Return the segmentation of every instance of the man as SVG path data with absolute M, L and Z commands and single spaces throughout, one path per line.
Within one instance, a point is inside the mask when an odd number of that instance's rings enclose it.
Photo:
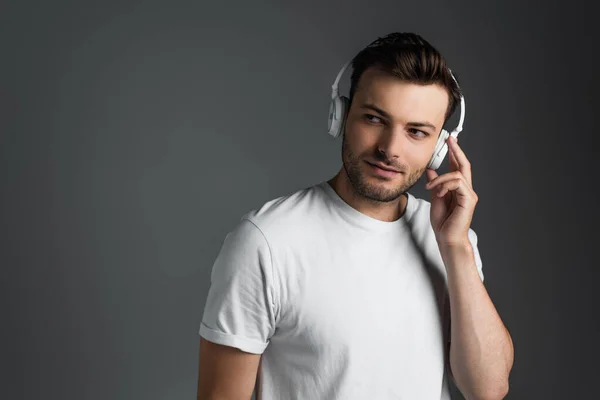
M 213 267 L 210 287 L 201 326 L 198 399 L 249 399 L 254 389 L 258 400 L 303 399 L 406 399 L 410 400 L 449 399 L 448 378 L 452 378 L 467 399 L 502 399 L 508 391 L 508 378 L 513 361 L 513 344 L 483 285 L 482 263 L 477 247 L 477 236 L 470 226 L 477 199 L 467 157 L 455 141 L 448 141 L 450 173 L 439 175 L 428 167 L 439 134 L 460 100 L 460 91 L 440 53 L 418 35 L 409 33 L 393 33 L 372 43 L 354 58 L 349 107 L 345 119 L 342 148 L 343 165 L 334 178 L 272 201 L 246 214 L 227 236 Z M 432 201 L 418 199 L 408 192 L 425 171 Z

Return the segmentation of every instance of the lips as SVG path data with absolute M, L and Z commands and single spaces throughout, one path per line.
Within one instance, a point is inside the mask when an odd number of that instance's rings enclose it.
M 387 171 L 399 173 L 400 171 L 397 170 L 389 167 L 383 164 L 379 163 L 368 163 L 379 168 Z
M 372 172 L 376 175 L 384 178 L 389 179 L 393 178 L 399 174 L 400 174 L 400 172 L 396 170 L 390 170 L 389 167 L 385 167 L 380 165 L 381 164 L 374 164 L 367 162 L 367 163 L 371 168 Z

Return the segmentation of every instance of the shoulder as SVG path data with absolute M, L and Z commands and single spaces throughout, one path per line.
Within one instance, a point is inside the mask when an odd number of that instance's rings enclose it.
M 412 234 L 422 239 L 432 238 L 434 233 L 431 224 L 430 215 L 431 203 L 424 199 L 416 197 L 408 192 L 409 200 L 407 214 L 407 222 L 411 229 Z
M 410 195 L 411 197 L 412 203 L 410 215 L 408 219 L 412 226 L 413 230 L 424 234 L 433 235 L 434 233 L 431 224 L 431 202 L 427 200 Z M 470 227 L 468 234 L 470 240 L 473 245 L 477 245 L 478 238 L 476 232 Z
M 313 185 L 273 199 L 266 202 L 259 207 L 248 212 L 241 217 L 241 220 L 247 220 L 265 235 L 272 236 L 277 235 L 281 235 L 302 225 L 305 225 L 316 215 L 323 204 L 323 194 L 318 187 L 318 185 Z
M 431 203 L 424 199 L 417 198 L 412 196 L 413 203 L 408 221 L 411 226 L 411 231 L 414 237 L 418 238 L 421 243 L 425 246 L 429 244 L 437 250 L 437 246 L 430 218 Z M 468 238 L 472 246 L 477 267 L 480 276 L 483 282 L 483 265 L 478 243 L 480 242 L 477 234 L 471 226 L 468 231 Z

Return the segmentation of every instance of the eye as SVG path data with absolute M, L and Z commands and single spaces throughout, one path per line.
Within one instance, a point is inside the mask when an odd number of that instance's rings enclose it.
M 423 135 L 420 137 L 426 137 L 430 135 L 428 132 L 423 131 L 413 128 L 412 128 L 408 130 L 412 133 L 420 133 Z
M 364 116 L 367 120 L 368 122 L 377 124 L 378 123 L 382 122 L 382 121 L 379 117 L 369 114 L 365 114 Z M 376 120 L 373 120 L 374 119 Z

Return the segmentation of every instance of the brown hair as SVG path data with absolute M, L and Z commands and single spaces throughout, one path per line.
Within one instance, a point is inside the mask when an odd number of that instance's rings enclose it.
M 449 95 L 449 103 L 444 122 L 451 116 L 460 102 L 461 90 L 452 77 L 445 60 L 435 48 L 418 34 L 402 32 L 393 32 L 383 37 L 379 37 L 355 56 L 352 61 L 353 71 L 351 77 L 351 84 L 349 98 L 352 101 L 360 77 L 365 70 L 370 67 L 375 67 L 404 81 L 423 85 L 438 84 L 446 89 Z

